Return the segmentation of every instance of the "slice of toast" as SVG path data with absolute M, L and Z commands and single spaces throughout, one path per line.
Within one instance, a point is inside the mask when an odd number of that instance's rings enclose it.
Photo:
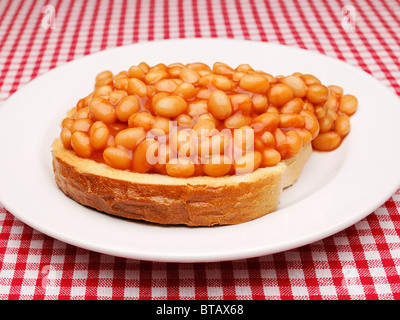
M 278 205 L 282 189 L 291 185 L 296 181 L 312 151 L 311 144 L 305 145 L 300 152 L 293 158 L 283 161 L 272 167 L 261 168 L 249 174 L 218 177 L 203 176 L 187 178 L 177 178 L 166 175 L 151 173 L 138 173 L 126 170 L 119 170 L 93 160 L 78 157 L 72 150 L 66 150 L 58 137 L 52 145 L 53 165 L 56 184 L 70 198 L 81 204 L 115 216 L 161 224 L 181 224 L 191 226 L 210 226 L 217 225 L 238 224 L 258 218 L 276 210 Z

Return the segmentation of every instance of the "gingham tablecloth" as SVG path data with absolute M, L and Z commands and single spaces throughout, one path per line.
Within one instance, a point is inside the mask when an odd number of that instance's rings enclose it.
M 343 60 L 368 72 L 399 95 L 400 89 L 400 1 L 351 0 L 283 0 L 279 1 L 239 0 L 97 0 L 76 1 L 68 0 L 0 0 L 0 106 L 12 94 L 35 77 L 76 58 L 109 48 L 140 42 L 172 38 L 223 37 L 279 43 L 315 51 Z M 244 260 L 204 263 L 167 263 L 133 260 L 93 252 L 58 241 L 33 229 L 17 219 L 0 205 L 0 299 L 13 299 L 383 299 L 400 300 L 400 189 L 378 209 L 356 224 L 328 238 L 290 251 Z

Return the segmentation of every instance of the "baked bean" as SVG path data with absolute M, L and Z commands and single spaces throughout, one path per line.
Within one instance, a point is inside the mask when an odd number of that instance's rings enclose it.
M 313 84 L 308 87 L 306 97 L 311 103 L 318 104 L 324 104 L 328 99 L 329 95 L 329 91 L 327 87 L 323 85 L 319 84 Z
M 128 120 L 128 126 L 131 127 L 140 127 L 147 131 L 151 129 L 153 124 L 156 118 L 149 113 L 147 112 L 138 112 L 140 113 L 135 113 L 130 116 Z
M 90 142 L 94 150 L 103 150 L 107 145 L 109 141 L 109 139 L 110 133 L 108 128 L 104 125 L 105 126 L 98 126 L 97 128 L 93 129 L 91 127 L 90 134 Z
M 334 130 L 339 133 L 341 137 L 344 137 L 349 133 L 350 129 L 350 117 L 345 114 L 338 116 L 334 123 Z
M 236 82 L 240 82 L 240 79 L 247 73 L 241 72 L 239 72 L 235 71 L 232 75 L 232 80 Z
M 210 150 L 212 154 L 221 153 L 221 154 L 224 153 L 230 142 L 230 136 L 223 132 L 220 132 L 215 134 L 210 138 L 211 140 L 211 150 Z
M 89 134 L 93 134 L 91 133 L 99 128 L 104 127 L 102 128 L 107 128 L 107 125 L 101 121 L 95 121 L 91 126 L 89 132 Z
M 331 109 L 328 109 L 326 113 L 326 116 L 328 116 L 332 118 L 334 122 L 337 119 L 338 115 L 336 112 Z
M 141 98 L 142 98 L 147 96 L 147 87 L 145 83 L 139 79 L 135 78 L 131 78 L 128 80 L 127 89 L 127 93 L 130 95 L 136 95 Z
M 251 173 L 258 169 L 262 161 L 262 156 L 260 152 L 256 151 L 252 152 L 248 152 L 244 155 L 235 160 L 234 165 L 235 173 L 238 175 L 246 174 Z
M 335 95 L 331 94 L 330 94 L 327 101 L 326 102 L 325 107 L 326 105 L 326 108 L 336 111 L 337 111 L 339 106 L 338 102 L 338 98 Z
M 232 82 L 227 78 L 225 76 L 219 75 L 215 75 L 215 74 L 211 76 L 211 85 L 220 90 L 226 91 L 230 90 L 232 86 Z
M 175 62 L 177 63 L 172 63 L 166 66 L 169 68 L 179 67 L 182 68 L 186 66 L 182 63 Z
M 268 101 L 266 96 L 261 94 L 253 94 L 251 100 L 253 107 L 254 112 L 258 114 L 263 114 L 261 113 L 267 112 L 269 106 L 268 105 Z
M 144 129 L 140 127 L 134 127 L 136 128 L 131 128 L 125 129 L 117 133 L 115 137 L 115 142 L 117 146 L 121 146 L 127 149 L 132 150 L 142 141 L 146 138 L 146 133 Z
M 174 153 L 183 156 L 188 156 L 192 155 L 195 151 L 195 147 L 197 144 L 196 139 L 197 137 L 190 131 L 185 130 L 181 130 L 173 133 L 170 138 L 170 145 L 173 149 Z M 184 149 L 181 151 L 182 147 Z
M 160 63 L 152 67 L 150 67 L 150 70 L 149 68 L 148 73 L 154 71 L 158 70 L 167 71 L 168 67 L 163 63 Z
M 211 139 L 209 136 L 199 136 L 197 147 L 198 156 L 201 158 L 201 163 L 206 163 L 207 157 L 209 157 L 213 154 L 212 150 Z
M 232 167 L 232 162 L 230 158 L 224 155 L 213 155 L 208 162 L 203 165 L 203 170 L 206 175 L 213 177 L 219 177 L 227 175 L 230 171 Z
M 269 131 L 265 131 L 260 137 L 260 138 L 265 146 L 269 148 L 274 148 L 276 143 L 274 135 Z
M 151 98 L 157 91 L 155 87 L 155 85 L 148 85 L 146 86 L 147 96 L 149 98 Z M 145 106 L 146 108 L 146 105 Z
M 303 116 L 295 113 L 282 113 L 281 115 L 280 113 L 280 118 L 279 127 L 282 128 L 293 128 L 298 127 L 296 128 L 303 127 L 304 127 L 305 123 L 305 120 Z
M 134 172 L 144 173 L 150 171 L 153 166 L 157 161 L 157 157 L 158 145 L 157 141 L 153 139 L 145 139 L 144 141 L 140 142 L 133 152 L 132 159 L 132 168 Z
M 187 109 L 187 114 L 194 118 L 196 118 L 204 114 L 206 114 L 208 113 L 207 106 L 208 105 L 207 101 L 203 100 L 196 100 L 194 101 L 189 103 Z
M 286 135 L 278 128 L 279 129 L 276 129 L 274 133 L 275 141 L 276 141 L 275 148 L 280 154 L 282 159 L 286 159 L 286 154 L 287 156 L 289 146 L 288 143 Z
M 267 148 L 262 151 L 262 160 L 260 166 L 263 167 L 269 167 L 274 166 L 280 162 L 281 158 L 281 157 L 280 153 L 276 150 L 272 148 Z
M 85 132 L 89 132 L 89 130 L 93 122 L 91 119 L 84 118 L 80 118 L 80 119 L 75 120 L 71 128 L 71 132 L 73 133 L 78 131 Z
M 270 74 L 263 72 L 262 73 L 268 80 L 271 86 L 271 84 L 276 84 L 278 81 L 275 77 Z
M 227 91 L 231 89 L 232 85 L 231 81 L 226 77 L 221 75 L 213 74 L 207 74 L 199 79 L 199 84 L 202 86 L 206 86 L 210 85 L 214 86 L 217 90 Z
M 69 130 L 72 126 L 75 120 L 71 118 L 67 118 L 69 117 L 65 118 L 62 122 L 62 128 L 69 128 Z
M 301 137 L 300 136 L 296 131 L 292 130 L 291 130 L 286 133 L 286 139 L 288 144 L 288 148 L 286 156 L 287 157 L 289 158 L 299 153 L 302 147 L 303 146 Z
M 155 89 L 158 91 L 166 92 L 171 93 L 175 91 L 177 87 L 177 86 L 176 82 L 170 79 L 165 79 L 161 80 L 155 84 Z
M 319 119 L 323 117 L 326 116 L 326 109 L 322 106 L 316 106 L 314 110 L 314 113 L 318 120 Z
M 332 85 L 328 86 L 328 87 L 330 94 L 334 95 L 337 98 L 341 98 L 343 95 L 343 89 L 341 87 L 333 85 Z
M 320 133 L 327 132 L 327 131 L 331 131 L 333 126 L 333 122 L 334 122 L 332 118 L 331 117 L 327 115 L 327 116 L 322 117 L 318 119 L 320 129 Z
M 115 89 L 120 90 L 128 90 L 129 78 L 124 76 L 114 80 L 114 85 Z
M 111 77 L 107 78 L 105 78 L 100 80 L 96 82 L 95 87 L 95 89 L 105 86 L 113 86 L 113 78 Z
M 254 146 L 254 131 L 252 127 L 248 126 L 244 126 L 234 131 L 233 139 L 234 147 L 239 149 L 237 150 L 241 151 L 239 150 L 247 151 L 253 148 Z
M 73 133 L 71 137 L 71 144 L 72 148 L 76 154 L 80 157 L 87 158 L 91 156 L 93 152 L 93 149 L 90 143 L 90 138 L 88 133 L 84 132 L 76 131 L 78 132 Z
M 142 80 L 144 80 L 145 75 L 146 75 L 145 71 L 141 68 L 137 66 L 134 66 L 130 67 L 127 74 L 129 78 L 136 78 Z
M 187 68 L 183 68 L 180 73 L 179 76 L 179 78 L 183 80 L 184 82 L 193 84 L 198 82 L 200 78 L 200 76 L 198 72 L 196 70 Z
M 316 117 L 311 111 L 307 110 L 303 110 L 299 113 L 304 117 L 305 125 L 305 129 L 307 129 L 311 134 L 313 139 L 318 135 L 319 131 L 319 123 L 317 118 Z
M 200 119 L 193 127 L 193 128 L 199 137 L 202 136 L 209 136 L 215 131 L 216 127 L 215 122 L 209 119 Z
M 75 117 L 75 119 L 89 119 L 90 117 L 90 112 L 88 107 L 84 107 L 80 109 L 77 113 Z
M 114 81 L 118 79 L 127 77 L 127 72 L 121 72 L 119 73 L 113 77 L 113 79 Z
M 170 96 L 170 94 L 166 92 L 156 92 L 151 98 L 151 110 L 155 111 L 154 110 L 155 106 L 158 101 L 162 98 Z
M 229 98 L 231 102 L 233 109 L 233 111 L 239 110 L 245 113 L 247 113 L 251 112 L 252 101 L 250 96 L 243 94 L 235 94 L 233 95 L 229 95 Z
M 175 118 L 176 123 L 177 121 L 178 126 L 185 127 L 187 128 L 192 127 L 193 123 L 193 118 L 190 116 L 186 114 L 182 114 Z
M 197 91 L 196 98 L 201 99 L 206 99 L 208 100 L 211 95 L 212 91 L 212 90 L 208 88 L 203 88 L 205 89 L 201 89 Z
M 122 99 L 123 98 L 127 96 L 127 92 L 124 90 L 114 90 L 109 94 L 108 98 L 109 102 L 114 105 L 114 106 L 118 104 Z
M 210 112 L 216 119 L 223 120 L 227 118 L 231 115 L 232 111 L 232 106 L 229 97 L 224 92 L 219 90 L 215 90 L 211 95 L 208 102 L 208 109 Z
M 240 66 L 239 64 L 235 70 L 240 72 L 247 73 L 250 71 L 254 71 L 254 69 L 248 64 L 240 64 Z
M 179 148 L 178 153 L 178 157 L 191 158 L 192 158 L 198 155 L 198 151 L 197 149 L 198 145 L 193 143 L 192 141 L 185 143 Z
M 93 92 L 92 92 L 84 98 L 84 105 L 87 106 L 88 106 L 91 101 L 93 97 Z
M 358 105 L 358 101 L 356 97 L 352 95 L 348 94 L 344 95 L 343 95 L 340 100 L 339 110 L 350 116 L 351 115 L 357 110 Z
M 331 151 L 337 148 L 341 142 L 341 138 L 339 133 L 335 131 L 331 131 L 327 132 L 321 133 L 312 141 L 312 145 L 315 150 L 322 151 Z
M 265 93 L 269 86 L 269 82 L 267 78 L 261 75 L 257 74 L 249 74 L 242 77 L 241 78 L 239 84 L 241 88 L 247 91 L 263 94 Z
M 266 112 L 269 113 L 274 113 L 278 114 L 280 113 L 279 109 L 274 106 L 270 105 L 270 107 L 269 105 Z
M 139 101 L 137 97 L 133 95 L 130 95 L 123 97 L 116 107 L 115 110 L 116 116 L 119 120 L 123 122 L 127 122 L 130 116 L 135 113 L 139 111 Z
M 154 84 L 158 82 L 163 79 L 168 78 L 169 75 L 165 70 L 159 69 L 155 70 L 151 70 L 145 75 L 144 82 L 148 84 Z
M 158 146 L 157 159 L 157 164 L 165 165 L 164 166 L 163 170 L 164 169 L 167 162 L 169 161 L 170 157 L 170 149 L 171 149 L 169 144 L 168 144 L 163 143 Z
M 260 138 L 261 137 L 255 136 L 254 141 L 254 149 L 261 152 L 264 150 L 265 146 L 263 142 Z
M 316 77 L 310 74 L 304 74 L 302 75 L 301 76 L 302 79 L 306 84 L 308 86 L 315 84 L 321 84 L 321 81 Z
M 197 70 L 197 71 L 201 77 L 206 76 L 204 75 L 212 74 L 212 71 L 210 70 Z M 201 166 L 196 166 L 196 170 L 198 168 L 201 168 Z
M 198 117 L 198 121 L 205 120 L 209 120 L 213 122 L 214 122 L 215 125 L 218 126 L 222 123 L 220 122 L 222 121 L 218 120 L 211 115 L 213 114 L 211 114 L 207 112 L 207 113 L 202 114 Z
M 69 128 L 63 127 L 60 134 L 60 137 L 64 147 L 67 149 L 71 149 L 72 148 L 71 143 L 72 132 L 71 131 Z
M 308 110 L 312 112 L 313 114 L 315 111 L 314 105 L 308 102 L 305 102 L 303 105 L 302 109 L 304 110 Z
M 294 75 L 290 75 L 290 76 L 285 77 L 280 80 L 283 83 L 289 86 L 293 91 L 293 96 L 296 98 L 304 98 L 307 92 L 307 86 L 305 82 L 299 77 Z
M 105 85 L 103 86 L 97 87 L 95 91 L 93 93 L 93 97 L 102 97 L 108 99 L 110 93 L 113 91 L 113 87 L 109 85 Z
M 79 100 L 76 106 L 76 107 L 78 111 L 82 108 L 88 105 L 85 105 L 85 98 L 83 98 Z
M 303 100 L 299 98 L 295 98 L 287 103 L 281 108 L 280 112 L 283 113 L 300 113 L 300 112 L 303 108 Z
M 140 68 L 146 73 L 148 72 L 150 68 L 147 63 L 143 62 L 142 62 L 140 63 L 139 63 L 138 67 Z
M 211 69 L 207 64 L 199 62 L 194 62 L 186 65 L 187 68 L 192 69 L 197 71 L 206 70 L 211 70 Z
M 228 136 L 223 133 L 219 133 L 209 137 L 201 137 L 198 142 L 198 154 L 202 157 L 206 157 L 211 156 L 217 154 L 223 154 L 225 150 L 229 143 L 229 139 Z
M 107 70 L 105 71 L 104 71 L 100 73 L 96 76 L 95 81 L 98 82 L 104 79 L 111 78 L 113 77 L 113 73 L 111 71 Z
M 224 125 L 225 127 L 230 128 L 239 128 L 243 126 L 249 126 L 252 122 L 252 117 L 248 115 L 244 115 L 239 113 L 236 113 L 226 119 L 225 118 Z
M 110 147 L 106 149 L 105 149 L 103 153 L 103 158 L 105 162 L 109 165 L 114 168 L 123 170 L 131 167 L 131 157 L 129 153 L 125 150 L 115 147 Z
M 226 76 L 230 76 L 233 74 L 234 70 L 228 65 L 224 63 L 220 62 L 215 62 L 213 66 L 213 71 L 214 73 Z
M 276 84 L 269 88 L 267 96 L 268 98 L 269 103 L 276 107 L 281 107 L 294 98 L 293 89 L 287 85 L 282 83 L 280 84 Z
M 177 95 L 173 95 L 165 97 L 164 97 L 160 99 L 156 102 L 154 106 L 154 110 L 157 114 L 158 115 L 171 118 L 176 117 L 185 112 L 185 111 L 187 107 L 187 102 L 181 97 Z
M 160 129 L 166 134 L 168 134 L 170 132 L 170 128 L 171 124 L 169 119 L 164 117 L 158 116 L 156 116 L 152 125 L 151 129 Z
M 278 126 L 280 122 L 280 118 L 279 114 L 272 112 L 266 112 L 254 118 L 253 119 L 251 126 L 252 127 L 254 128 L 255 132 L 259 132 L 264 130 L 271 131 L 275 130 Z
M 117 118 L 116 116 L 114 107 L 109 103 L 109 101 L 103 98 L 98 97 L 94 97 L 91 101 L 89 105 L 89 109 L 91 114 L 92 114 L 95 119 L 102 121 L 106 123 L 113 123 L 115 122 Z
M 179 77 L 179 76 L 181 72 L 184 67 L 183 65 L 181 66 L 168 66 L 168 71 L 167 69 L 168 74 L 172 77 Z
M 302 144 L 305 145 L 311 142 L 312 138 L 313 138 L 311 132 L 304 128 L 294 128 L 296 129 L 292 129 L 298 133 L 302 141 Z
M 173 94 L 176 95 L 180 96 L 186 100 L 192 99 L 195 95 L 196 94 L 196 90 L 193 85 L 193 84 L 185 82 L 183 82 L 177 86 Z
M 166 165 L 166 170 L 168 174 L 169 175 L 173 177 L 190 177 L 194 174 L 195 170 L 195 166 L 193 162 L 189 159 L 185 158 L 175 158 L 170 160 L 169 160 L 167 164 Z

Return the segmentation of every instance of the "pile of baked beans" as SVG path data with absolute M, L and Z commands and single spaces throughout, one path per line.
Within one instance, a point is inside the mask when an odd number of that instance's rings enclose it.
M 175 63 L 168 65 L 161 63 L 151 67 L 143 62 L 117 74 L 107 70 L 96 75 L 94 90 L 87 96 L 79 100 L 72 114 L 62 121 L 61 139 L 65 148 L 73 150 L 79 157 L 88 158 L 107 164 L 113 168 L 143 173 L 148 172 L 164 174 L 175 177 L 207 176 L 218 177 L 226 175 L 251 173 L 258 168 L 274 166 L 282 160 L 288 159 L 298 154 L 304 145 L 312 142 L 313 150 L 328 151 L 335 150 L 350 131 L 350 118 L 356 110 L 358 103 L 356 97 L 348 94 L 344 95 L 342 88 L 332 85 L 325 87 L 318 78 L 310 74 L 294 73 L 287 76 L 273 76 L 265 72 L 254 70 L 249 64 L 242 64 L 234 68 L 218 61 L 211 67 L 203 63 Z

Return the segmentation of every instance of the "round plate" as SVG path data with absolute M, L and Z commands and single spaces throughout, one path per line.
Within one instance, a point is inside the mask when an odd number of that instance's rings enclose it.
M 129 258 L 158 261 L 189 262 L 201 262 L 239 259 L 275 253 L 307 244 L 331 235 L 353 224 L 370 214 L 390 197 L 400 185 L 400 148 L 396 148 L 400 137 L 400 102 L 396 95 L 369 75 L 345 63 L 317 53 L 279 45 L 258 42 L 222 39 L 186 39 L 142 43 L 104 51 L 70 62 L 39 77 L 14 94 L 0 109 L 0 202 L 16 217 L 32 227 L 52 237 L 80 247 L 103 253 Z M 222 61 L 234 67 L 246 62 L 256 69 L 263 70 L 274 75 L 286 75 L 296 72 L 309 73 L 318 77 L 326 85 L 335 84 L 359 98 L 359 108 L 351 119 L 352 127 L 350 134 L 336 151 L 325 153 L 313 153 L 296 184 L 283 192 L 278 210 L 261 218 L 240 225 L 211 227 L 162 226 L 116 218 L 82 206 L 68 198 L 57 188 L 53 176 L 50 147 L 53 139 L 59 135 L 59 125 L 68 110 L 92 90 L 95 74 L 107 69 L 117 73 L 143 61 L 151 65 L 162 62 L 166 64 L 177 62 L 187 63 L 200 61 L 211 65 L 215 62 Z

